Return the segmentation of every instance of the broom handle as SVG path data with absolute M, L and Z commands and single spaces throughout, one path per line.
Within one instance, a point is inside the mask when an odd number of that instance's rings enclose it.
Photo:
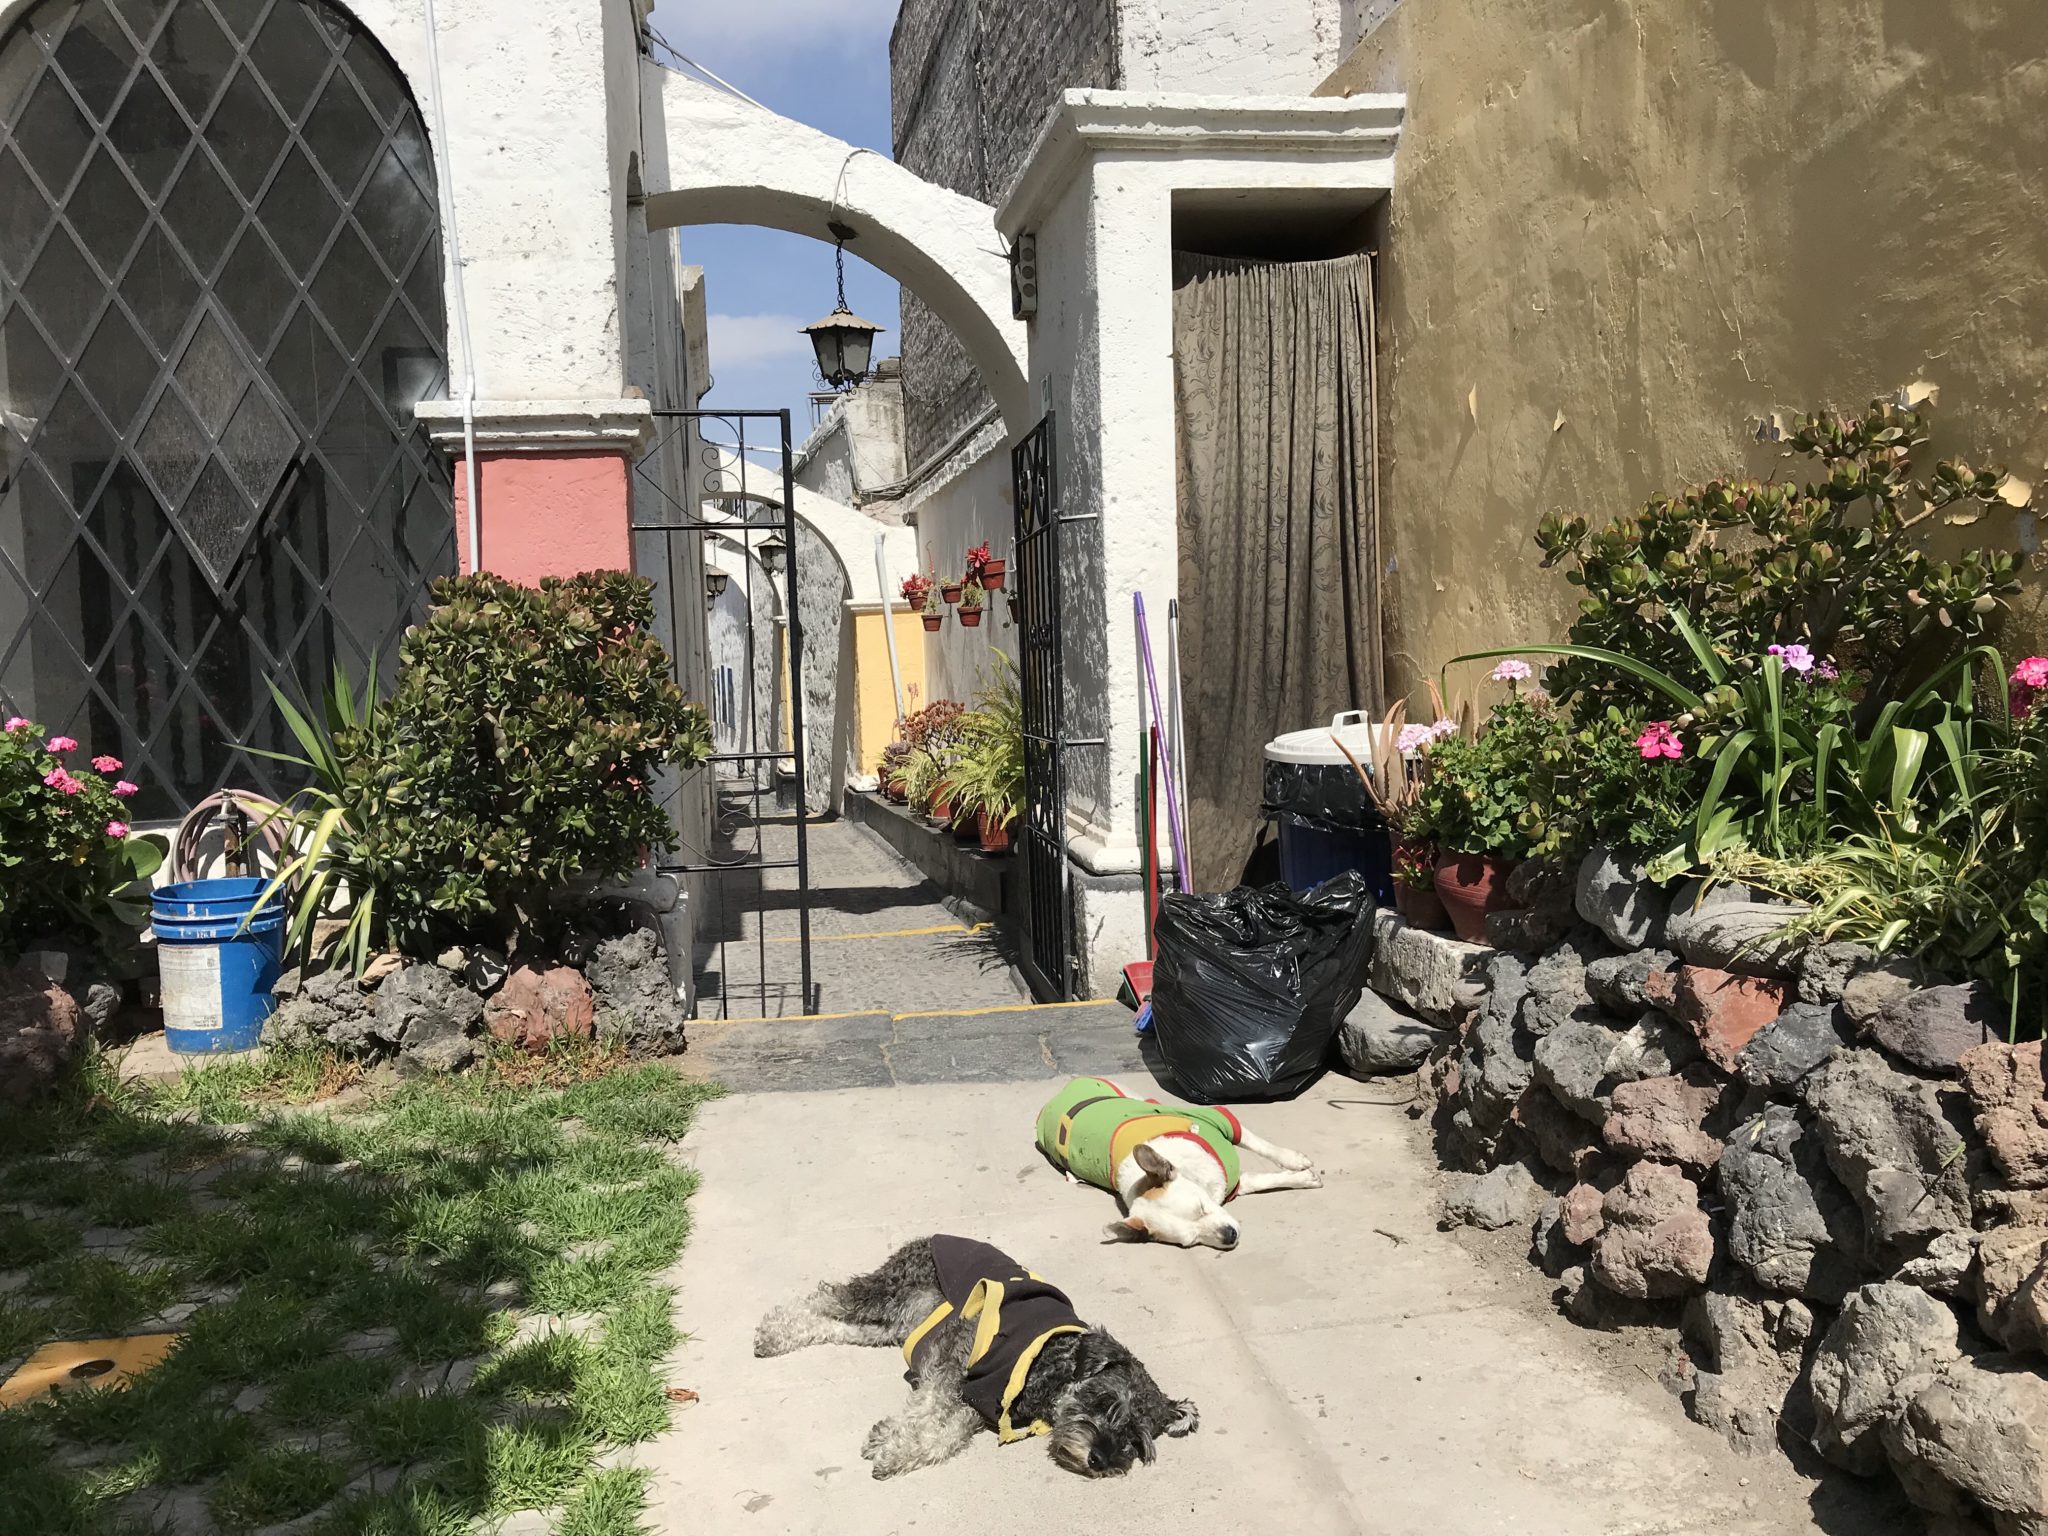
M 1170 833 L 1175 857 L 1177 887 L 1183 894 L 1193 891 L 1179 797 L 1175 789 L 1176 772 L 1173 757 L 1168 752 L 1163 777 Z M 1153 722 L 1163 722 L 1166 718 L 1161 708 L 1159 691 L 1142 592 L 1134 592 L 1134 605 L 1141 646 L 1141 659 Z

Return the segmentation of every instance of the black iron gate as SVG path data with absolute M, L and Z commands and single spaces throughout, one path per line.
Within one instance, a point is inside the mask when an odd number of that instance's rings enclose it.
M 1061 560 L 1054 419 L 1049 413 L 1012 451 L 1017 571 L 1021 603 L 1019 666 L 1025 761 L 1025 799 L 1021 844 L 1029 929 L 1023 959 L 1034 991 L 1054 1001 L 1069 998 L 1072 980 L 1072 907 L 1066 840 L 1066 800 L 1062 732 Z
M 635 465 L 633 532 L 636 562 L 657 581 L 657 624 L 676 664 L 678 683 L 712 713 L 715 750 L 703 765 L 661 786 L 678 842 L 658 869 L 688 882 L 697 915 L 697 946 L 714 957 L 696 970 L 697 1015 L 731 1018 L 750 1011 L 763 1016 L 817 1012 L 812 970 L 803 628 L 800 607 L 790 411 L 656 411 L 657 439 Z M 769 643 L 764 667 L 761 635 L 778 631 L 754 599 L 774 600 L 780 585 L 782 647 Z M 794 933 L 770 933 L 793 917 Z M 684 675 L 700 663 L 704 676 Z M 775 740 L 786 722 L 788 741 Z

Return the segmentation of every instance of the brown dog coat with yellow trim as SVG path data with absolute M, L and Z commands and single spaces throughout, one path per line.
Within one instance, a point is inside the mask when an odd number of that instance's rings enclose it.
M 920 1376 L 920 1358 L 937 1326 L 955 1314 L 976 1327 L 962 1386 L 962 1396 L 1007 1442 L 1050 1431 L 1042 1420 L 1018 1428 L 1011 1422 L 1011 1408 L 1045 1342 L 1057 1334 L 1087 1332 L 1065 1293 L 987 1243 L 948 1235 L 932 1236 L 929 1246 L 944 1302 L 909 1335 L 902 1348 L 913 1384 Z

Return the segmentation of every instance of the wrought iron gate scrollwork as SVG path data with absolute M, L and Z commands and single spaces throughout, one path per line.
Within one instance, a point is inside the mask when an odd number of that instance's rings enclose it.
M 1066 792 L 1063 757 L 1060 527 L 1063 521 L 1058 505 L 1055 419 L 1050 413 L 1012 450 L 1016 563 L 1022 614 L 1019 629 L 1019 680 L 1023 722 L 1025 789 L 1020 848 L 1024 869 L 1029 930 L 1023 958 L 1034 991 L 1065 1001 L 1072 989 L 1072 905 L 1066 841 Z

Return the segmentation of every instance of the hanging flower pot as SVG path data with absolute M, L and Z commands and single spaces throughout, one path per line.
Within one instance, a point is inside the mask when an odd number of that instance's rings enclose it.
M 925 614 L 920 617 L 925 632 L 936 632 L 942 627 L 943 619 L 943 614 Z
M 979 608 L 963 608 L 959 614 L 959 620 L 963 627 L 979 627 L 983 616 L 983 611 Z
M 961 599 L 963 588 L 963 584 L 959 582 L 950 582 L 943 585 L 941 589 L 941 594 L 945 603 L 951 605 L 959 603 Z
M 1017 594 L 1012 594 L 1006 599 L 1011 623 L 1016 624 L 1021 622 L 1021 599 Z
M 980 583 L 985 590 L 992 591 L 1002 589 L 1005 585 L 1006 561 L 1002 559 L 991 559 L 982 565 L 979 572 Z
M 977 585 L 966 585 L 963 591 L 959 612 L 959 620 L 964 627 L 978 627 L 982 620 L 985 602 L 983 589 Z
M 992 854 L 1002 854 L 1010 851 L 1011 841 L 1009 824 L 996 822 L 985 809 L 977 814 L 977 826 L 982 852 Z
M 1447 912 L 1456 937 L 1467 943 L 1488 944 L 1485 917 L 1490 913 L 1509 909 L 1505 886 L 1513 863 L 1492 855 L 1443 853 L 1435 874 L 1435 891 Z

